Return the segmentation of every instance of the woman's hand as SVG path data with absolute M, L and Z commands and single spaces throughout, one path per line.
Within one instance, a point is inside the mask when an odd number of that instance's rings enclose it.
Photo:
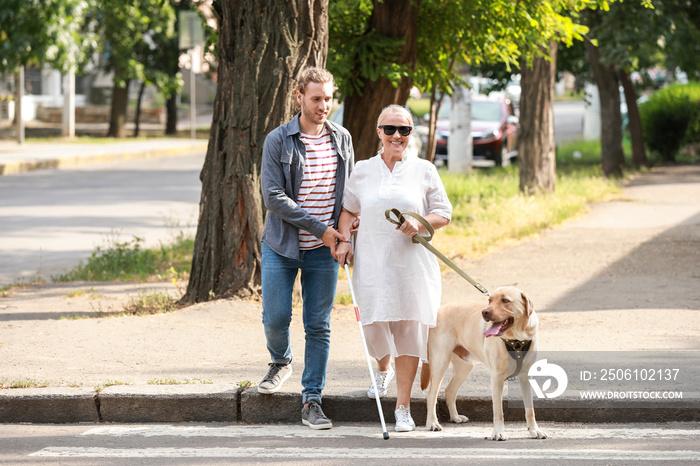
M 418 233 L 422 225 L 419 221 L 409 216 L 404 216 L 404 222 L 400 225 L 395 228 L 408 236 L 412 238 L 414 236 Z

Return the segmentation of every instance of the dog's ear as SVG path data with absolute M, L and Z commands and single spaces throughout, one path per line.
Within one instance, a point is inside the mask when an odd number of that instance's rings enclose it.
M 523 302 L 525 306 L 526 314 L 529 318 L 531 315 L 534 310 L 534 306 L 532 302 L 529 298 L 525 293 L 521 291 L 521 297 Z

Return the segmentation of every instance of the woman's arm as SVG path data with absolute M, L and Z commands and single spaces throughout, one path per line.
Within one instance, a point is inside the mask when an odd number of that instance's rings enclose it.
M 413 217 L 405 216 L 405 221 L 400 225 L 395 228 L 410 237 L 420 233 L 428 232 L 427 231 L 423 224 Z M 429 224 L 436 230 L 448 224 L 450 220 L 437 214 L 430 213 L 424 217 Z
M 336 249 L 336 258 L 341 266 L 342 267 L 347 263 L 351 263 L 352 257 L 352 251 L 351 244 L 349 240 L 351 238 L 351 229 L 357 218 L 357 214 L 349 211 L 343 207 L 338 224 L 338 230 L 341 235 L 348 239 L 348 241 L 340 241 Z

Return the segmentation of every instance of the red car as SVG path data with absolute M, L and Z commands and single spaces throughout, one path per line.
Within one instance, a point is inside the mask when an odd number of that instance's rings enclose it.
M 471 98 L 471 132 L 473 143 L 473 154 L 476 159 L 480 157 L 495 161 L 495 166 L 506 166 L 510 163 L 510 159 L 517 156 L 517 141 L 519 125 L 519 119 L 515 114 L 510 100 L 503 97 L 488 97 L 474 94 Z M 435 162 L 447 164 L 447 143 L 450 132 L 450 112 L 451 104 L 450 100 L 444 100 L 438 115 L 437 130 L 437 142 Z

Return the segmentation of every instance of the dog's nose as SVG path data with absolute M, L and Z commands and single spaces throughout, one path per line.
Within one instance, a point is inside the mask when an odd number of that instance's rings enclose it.
M 482 317 L 486 320 L 490 320 L 491 314 L 491 310 L 487 308 L 486 308 L 482 310 Z

